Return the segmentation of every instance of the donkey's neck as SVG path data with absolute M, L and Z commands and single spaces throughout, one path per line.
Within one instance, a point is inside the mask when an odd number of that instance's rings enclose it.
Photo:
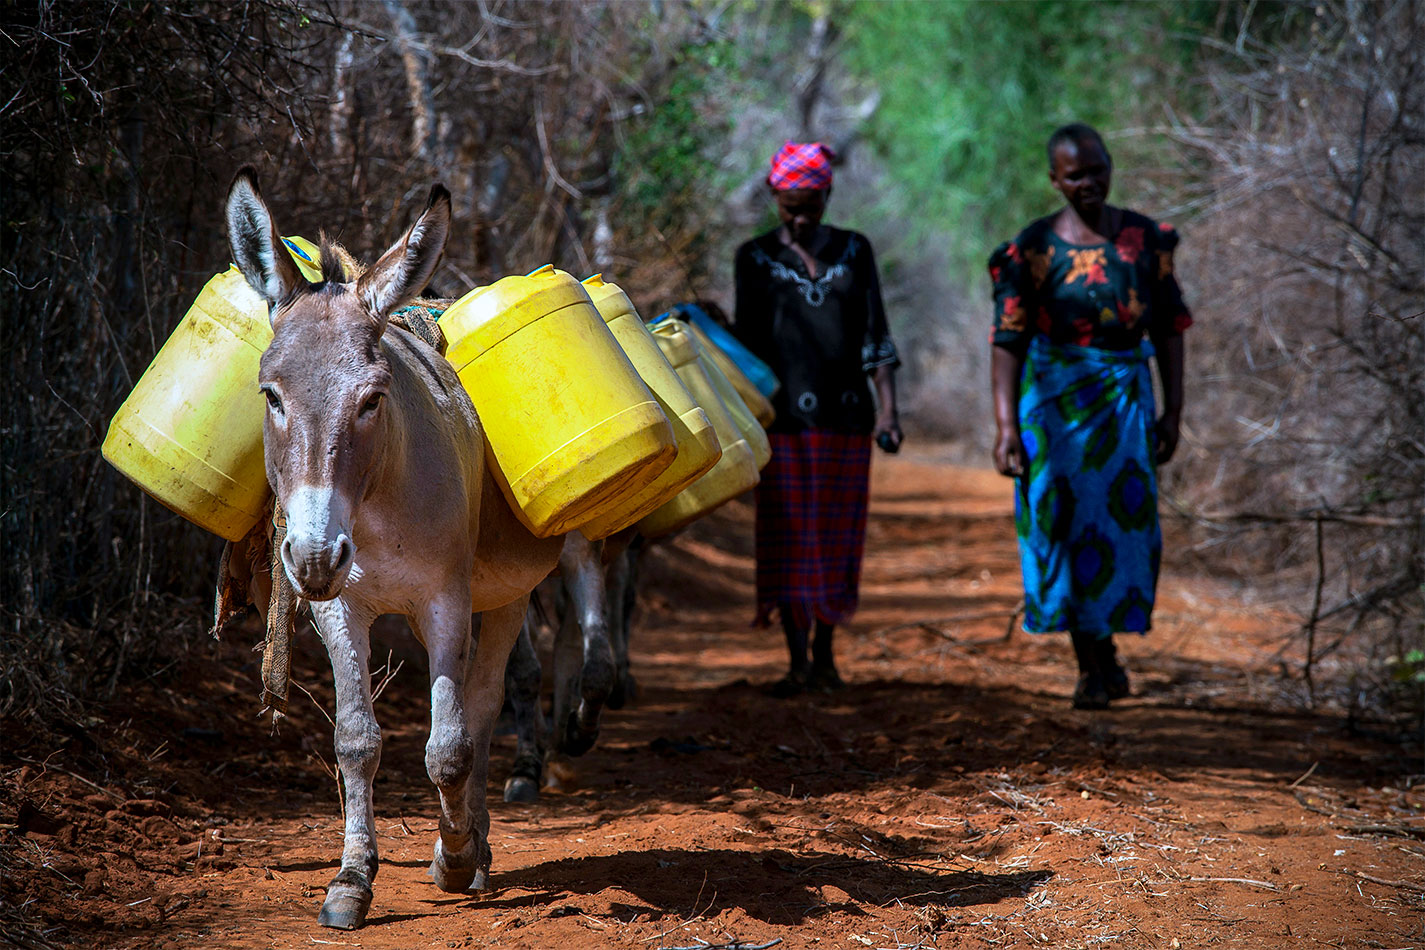
M 478 511 L 478 487 L 483 465 L 483 441 L 472 409 L 447 361 L 404 331 L 392 328 L 384 334 L 380 344 L 391 368 L 390 395 L 382 433 L 383 445 L 362 504 L 369 527 L 380 526 L 389 539 L 425 537 L 430 543 L 440 543 L 435 536 L 447 532 L 468 533 L 471 514 Z

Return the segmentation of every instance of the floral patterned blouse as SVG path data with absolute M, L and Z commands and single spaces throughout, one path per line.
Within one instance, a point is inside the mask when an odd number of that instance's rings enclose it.
M 1121 227 L 1113 241 L 1082 245 L 1068 242 L 1053 232 L 1054 214 L 1035 221 L 1010 241 L 999 246 L 988 260 L 995 304 L 995 321 L 990 342 L 1022 354 L 1035 334 L 1043 333 L 1056 343 L 1119 350 L 1134 348 L 1146 332 L 1155 342 L 1180 334 L 1193 322 L 1174 275 L 1172 255 L 1180 237 L 1172 226 L 1124 209 Z

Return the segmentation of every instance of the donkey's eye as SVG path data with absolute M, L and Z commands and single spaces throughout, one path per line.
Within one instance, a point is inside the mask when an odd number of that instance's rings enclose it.
M 283 413 L 283 408 L 282 403 L 274 388 L 265 385 L 262 390 L 267 402 L 269 409 L 277 413 Z
M 369 396 L 360 409 L 360 414 L 364 416 L 375 412 L 380 405 L 383 395 L 381 392 L 375 392 Z

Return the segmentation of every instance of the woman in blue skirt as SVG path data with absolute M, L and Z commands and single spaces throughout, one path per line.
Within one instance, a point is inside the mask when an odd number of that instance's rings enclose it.
M 999 473 L 1016 478 L 1016 521 L 1026 602 L 1025 629 L 1030 632 L 1070 631 L 1080 674 L 1072 699 L 1074 707 L 1099 709 L 1129 694 L 1128 678 L 1115 654 L 1114 632 L 1146 632 L 1150 627 L 1162 547 L 1158 518 L 1156 466 L 1169 460 L 1177 446 L 1183 398 L 1183 332 L 1192 322 L 1172 269 L 1178 234 L 1168 225 L 1107 203 L 1113 163 L 1100 135 L 1088 125 L 1074 124 L 1057 129 L 1048 141 L 1049 181 L 1067 200 L 1064 209 L 1035 221 L 994 252 L 988 264 L 994 288 L 993 387 L 997 432 L 993 458 Z M 1156 358 L 1166 405 L 1157 419 L 1149 363 Z

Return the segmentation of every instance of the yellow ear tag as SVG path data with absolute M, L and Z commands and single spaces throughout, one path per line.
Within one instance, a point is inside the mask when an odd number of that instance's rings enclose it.
M 322 279 L 320 264 L 320 250 L 308 240 L 302 237 L 293 235 L 282 238 L 283 242 L 294 261 L 305 278 L 312 283 L 319 283 Z

